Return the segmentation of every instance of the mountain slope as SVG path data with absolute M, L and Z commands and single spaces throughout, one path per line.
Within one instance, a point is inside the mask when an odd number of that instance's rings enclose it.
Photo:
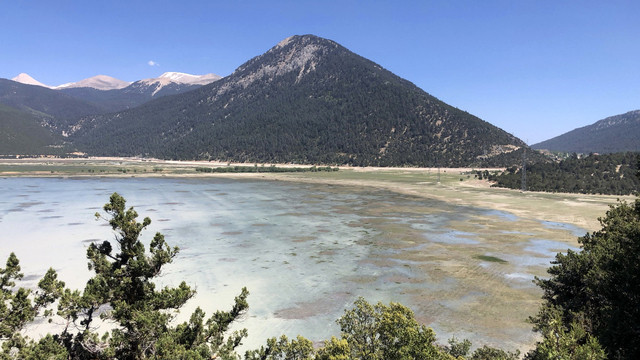
M 584 153 L 608 153 L 630 151 L 640 151 L 640 110 L 635 110 L 619 115 L 609 117 L 587 126 L 575 129 L 569 132 L 545 141 L 530 146 L 535 149 L 544 149 L 552 151 Z
M 24 111 L 39 119 L 41 124 L 50 128 L 61 131 L 66 128 L 82 116 L 104 112 L 103 109 L 96 105 L 41 86 L 27 85 L 17 82 L 5 79 L 0 79 L 0 104 L 4 104 Z
M 150 97 L 157 97 L 181 93 L 185 92 L 216 81 L 222 78 L 216 74 L 194 75 L 177 72 L 165 72 L 160 77 L 140 80 L 135 82 L 124 91 L 128 93 L 136 94 L 140 93 L 145 94 Z
M 179 94 L 196 89 L 205 84 L 213 82 L 221 78 L 220 76 L 214 74 L 200 75 L 194 75 L 175 72 L 163 73 L 159 78 L 155 78 L 140 80 L 121 88 L 113 89 L 100 89 L 93 87 L 80 87 L 76 86 L 60 88 L 58 91 L 76 98 L 96 104 L 102 108 L 104 112 L 116 112 L 136 107 L 149 101 L 163 96 Z
M 61 89 L 78 88 L 91 88 L 99 90 L 111 90 L 124 88 L 130 85 L 130 83 L 125 81 L 121 80 L 105 75 L 97 75 L 77 82 L 60 85 L 53 88 L 57 90 Z
M 185 73 L 177 72 L 164 72 L 158 79 L 168 79 L 172 81 L 177 83 L 197 85 L 205 85 L 221 79 L 222 77 L 218 75 L 212 73 L 203 75 L 194 75 Z
M 485 159 L 512 151 L 524 145 L 519 139 L 476 117 L 446 104 L 376 64 L 351 52 L 337 43 L 311 35 L 289 37 L 265 53 L 250 60 L 238 68 L 233 74 L 214 83 L 184 94 L 162 98 L 133 109 L 113 115 L 85 117 L 74 127 L 75 133 L 72 138 L 80 148 L 97 155 L 142 155 L 181 159 L 219 159 L 254 162 L 289 162 L 393 166 L 434 166 L 465 166 L 482 163 Z
M 60 137 L 56 136 L 48 129 L 41 126 L 38 118 L 26 112 L 1 104 L 0 105 L 0 155 L 42 154 L 53 154 L 62 152 L 50 146 L 61 143 Z
M 48 88 L 50 88 L 50 86 L 44 84 L 36 80 L 32 77 L 29 75 L 25 73 L 20 73 L 19 75 L 11 79 L 13 81 L 28 85 L 34 85 L 43 87 Z

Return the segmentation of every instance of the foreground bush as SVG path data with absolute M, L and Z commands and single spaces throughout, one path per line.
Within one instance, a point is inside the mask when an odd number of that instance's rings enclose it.
M 640 359 L 640 199 L 636 199 L 635 203 L 631 204 L 624 202 L 610 208 L 605 217 L 600 219 L 602 229 L 579 239 L 583 249 L 579 252 L 570 251 L 565 255 L 559 253 L 548 272 L 552 276 L 548 279 L 538 279 L 537 283 L 544 291 L 544 303 L 539 314 L 532 319 L 537 328 L 546 336 L 538 351 L 553 354 L 553 352 L 542 349 L 567 347 L 561 340 L 575 339 L 573 346 L 567 346 L 576 350 L 588 347 L 598 354 L 596 342 L 600 344 L 611 359 Z M 532 357 L 537 359 L 546 357 Z
M 136 221 L 138 215 L 133 208 L 126 209 L 124 199 L 115 192 L 103 209 L 108 216 L 107 220 L 116 234 L 114 246 L 109 240 L 99 244 L 92 243 L 87 250 L 88 268 L 95 273 L 82 292 L 65 288 L 65 284 L 57 279 L 55 271 L 50 269 L 39 284 L 39 290 L 32 294 L 23 288 L 15 289 L 15 281 L 22 277 L 18 261 L 14 254 L 10 256 L 5 269 L 1 269 L 0 333 L 3 351 L 2 358 L 57 359 L 206 359 L 214 358 L 227 359 L 235 358 L 235 349 L 246 335 L 246 330 L 229 333 L 229 326 L 246 311 L 248 291 L 243 289 L 229 312 L 219 311 L 207 319 L 201 309 L 196 309 L 189 321 L 174 326 L 173 321 L 178 311 L 196 292 L 183 282 L 176 288 L 157 289 L 152 280 L 161 273 L 163 266 L 171 262 L 178 252 L 178 248 L 169 248 L 160 232 L 156 234 L 150 244 L 148 254 L 139 238 L 140 234 L 151 222 L 147 217 L 140 223 Z M 51 317 L 54 313 L 64 319 L 67 325 L 58 333 L 36 341 L 22 337 L 18 331 L 37 316 Z M 95 332 L 96 317 L 115 325 L 112 330 L 100 335 Z

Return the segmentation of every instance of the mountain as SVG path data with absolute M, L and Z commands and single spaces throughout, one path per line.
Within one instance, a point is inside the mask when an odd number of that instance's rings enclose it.
M 80 88 L 91 88 L 99 90 L 108 90 L 121 89 L 126 87 L 130 85 L 131 83 L 108 76 L 104 75 L 98 75 L 73 83 L 69 83 L 57 86 L 52 89 L 57 89 Z
M 60 132 L 67 128 L 74 123 L 81 117 L 86 115 L 102 113 L 103 109 L 96 105 L 41 86 L 29 85 L 6 79 L 0 79 L 0 103 L 18 109 L 27 113 L 38 119 L 41 125 Z
M 250 60 L 236 69 L 234 73 L 213 83 L 185 93 L 161 98 L 132 109 L 114 114 L 85 117 L 70 129 L 71 139 L 77 147 L 93 155 L 139 155 L 178 159 L 215 159 L 254 162 L 286 162 L 394 166 L 469 166 L 499 157 L 506 163 L 519 162 L 517 158 L 507 156 L 525 145 L 522 141 L 500 129 L 468 113 L 448 105 L 371 61 L 355 54 L 333 41 L 310 35 L 288 37 L 265 53 Z
M 211 83 L 220 79 L 222 77 L 214 74 L 198 75 L 194 75 L 176 72 L 165 72 L 160 77 L 135 81 L 125 92 L 134 93 L 149 93 L 153 96 L 160 96 L 180 93 L 199 87 L 199 86 Z
M 135 107 L 156 98 L 164 96 L 177 94 L 196 89 L 221 78 L 216 74 L 196 75 L 174 72 L 161 74 L 160 78 L 141 80 L 134 83 L 130 83 L 105 75 L 99 75 L 73 83 L 52 87 L 41 83 L 24 73 L 17 76 L 12 80 L 0 79 L 0 103 L 22 111 L 39 120 L 41 125 L 59 134 L 64 134 L 83 116 L 115 112 Z
M 553 151 L 573 153 L 609 153 L 631 151 L 640 151 L 640 109 L 622 114 L 605 118 L 590 125 L 576 129 L 548 140 L 530 146 L 535 149 L 542 149 Z
M 212 73 L 203 75 L 193 75 L 185 73 L 175 72 L 164 72 L 158 79 L 168 79 L 173 82 L 186 84 L 203 85 L 209 84 L 222 78 L 221 76 Z
M 29 75 L 25 73 L 20 73 L 19 75 L 11 79 L 13 81 L 28 85 L 34 85 L 43 87 L 48 88 L 50 88 L 50 86 L 44 84 L 36 80 L 32 77 Z
M 44 154 L 57 154 L 63 151 L 58 145 L 62 142 L 60 137 L 56 135 L 49 129 L 41 126 L 40 119 L 33 115 L 0 103 L 0 155 Z
M 201 86 L 218 80 L 222 77 L 214 74 L 197 75 L 175 72 L 167 72 L 156 78 L 140 80 L 126 85 L 127 86 L 110 89 L 100 89 L 95 86 L 74 86 L 83 82 L 87 85 L 92 78 L 84 80 L 71 86 L 59 87 L 59 91 L 79 99 L 93 103 L 100 107 L 103 112 L 114 112 L 123 110 L 133 108 L 156 98 L 168 95 L 173 95 L 182 93 L 199 88 Z M 110 81 L 111 85 L 116 82 Z M 118 86 L 122 86 L 121 82 Z

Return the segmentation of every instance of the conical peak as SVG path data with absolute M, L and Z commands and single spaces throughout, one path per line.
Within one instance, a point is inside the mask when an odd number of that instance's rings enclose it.
M 49 88 L 50 86 L 44 84 L 36 80 L 32 77 L 29 75 L 25 73 L 21 73 L 18 75 L 10 80 L 29 85 L 33 85 L 45 87 Z
M 294 35 L 286 38 L 280 41 L 273 49 L 280 49 L 292 44 L 295 45 L 301 45 L 303 46 L 312 44 L 319 45 L 329 45 L 338 46 L 334 41 L 310 34 L 306 34 L 304 35 Z

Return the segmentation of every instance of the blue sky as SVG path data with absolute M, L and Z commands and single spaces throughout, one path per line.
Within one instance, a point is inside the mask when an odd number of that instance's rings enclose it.
M 103 74 L 129 81 L 158 76 L 167 70 L 197 74 L 212 73 L 227 75 L 244 62 L 264 52 L 286 37 L 296 34 L 313 34 L 331 39 L 388 69 L 442 100 L 498 126 L 530 143 L 541 141 L 609 116 L 640 108 L 640 1 L 547 1 L 543 0 L 477 1 L 353 1 L 347 0 L 299 1 L 135 1 L 0 0 L 0 77 L 11 78 L 24 71 L 47 85 L 57 85 Z

